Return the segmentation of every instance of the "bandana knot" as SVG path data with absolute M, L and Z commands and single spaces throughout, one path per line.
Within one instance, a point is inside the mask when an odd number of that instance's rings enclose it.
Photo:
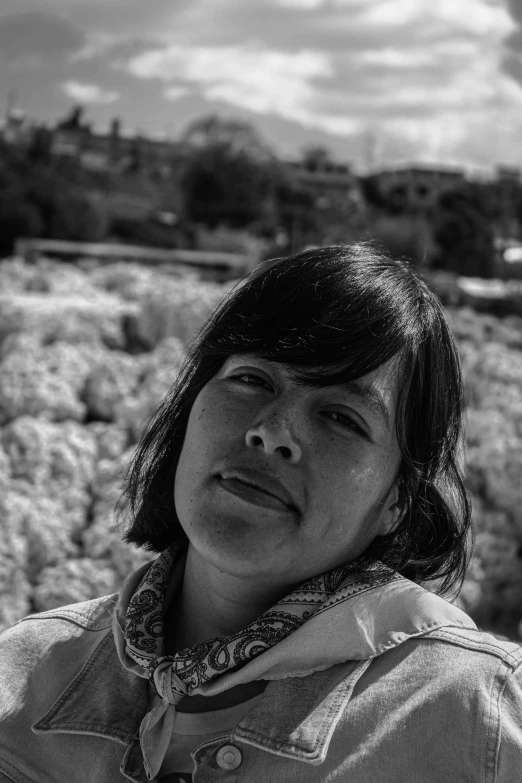
M 176 674 L 173 667 L 173 658 L 169 656 L 165 656 L 157 659 L 149 664 L 149 680 L 165 703 L 172 705 L 176 705 L 184 696 L 188 695 L 188 688 Z

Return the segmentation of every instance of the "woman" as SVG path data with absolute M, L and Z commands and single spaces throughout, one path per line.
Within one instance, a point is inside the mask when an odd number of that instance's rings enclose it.
M 467 565 L 470 510 L 459 467 L 462 414 L 462 389 L 458 358 L 439 303 L 412 269 L 362 245 L 314 250 L 263 265 L 232 291 L 203 328 L 172 390 L 142 438 L 126 481 L 125 496 L 133 515 L 125 539 L 158 554 L 155 559 L 132 574 L 119 594 L 31 616 L 0 636 L 2 658 L 0 760 L 0 781 L 49 783 L 134 781 L 351 781 L 514 781 L 522 775 L 522 648 L 480 633 L 467 615 L 439 595 L 458 590 Z

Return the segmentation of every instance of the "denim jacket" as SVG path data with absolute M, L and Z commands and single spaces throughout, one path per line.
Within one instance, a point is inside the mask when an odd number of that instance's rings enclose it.
M 292 677 L 269 682 L 259 703 L 227 734 L 197 747 L 193 782 L 260 783 L 451 783 L 515 783 L 522 780 L 522 649 L 514 643 L 501 642 L 475 629 L 471 620 L 468 627 L 428 625 L 374 658 L 344 662 L 303 677 Z M 147 708 L 147 681 L 124 669 L 118 657 L 111 627 L 118 596 L 113 595 L 30 616 L 0 635 L 0 783 L 114 783 L 127 780 L 147 783 L 137 732 Z M 234 769 L 220 762 L 219 751 L 224 745 L 233 746 Z

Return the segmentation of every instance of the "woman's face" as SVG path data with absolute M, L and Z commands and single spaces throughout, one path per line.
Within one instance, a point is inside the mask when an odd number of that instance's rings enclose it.
M 375 536 L 389 531 L 398 516 L 394 484 L 402 460 L 394 426 L 397 397 L 397 371 L 394 365 L 386 365 L 350 385 L 321 388 L 305 386 L 292 380 L 288 367 L 247 354 L 229 357 L 219 372 L 202 389 L 193 405 L 176 473 L 174 496 L 179 520 L 199 557 L 231 576 L 256 578 L 274 587 L 287 588 L 353 559 L 366 549 Z

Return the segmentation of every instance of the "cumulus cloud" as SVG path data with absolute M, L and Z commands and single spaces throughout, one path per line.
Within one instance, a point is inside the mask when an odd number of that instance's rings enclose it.
M 438 0 L 436 4 L 425 0 L 402 0 L 398 3 L 394 0 L 369 0 L 362 11 L 362 19 L 376 28 L 386 27 L 390 30 L 414 22 L 418 24 L 420 34 L 423 27 L 436 28 L 443 34 L 450 32 L 451 28 L 460 30 L 463 38 L 472 35 L 485 35 L 491 32 L 494 36 L 501 32 L 507 33 L 511 27 L 509 16 L 503 6 L 491 3 L 487 0 Z
M 506 38 L 506 50 L 503 62 L 504 71 L 516 82 L 522 86 L 522 0 L 507 0 L 509 9 L 516 26 L 514 30 Z
M 434 159 L 464 155 L 470 160 L 478 155 L 477 133 L 483 150 L 480 163 L 497 143 L 500 158 L 504 154 L 503 141 L 513 138 L 507 123 L 499 122 L 499 113 L 519 129 L 522 93 L 503 67 L 505 38 L 517 28 L 503 3 L 492 0 L 440 0 L 436 5 L 428 0 L 328 0 L 269 0 L 257 18 L 248 0 L 239 8 L 234 0 L 217 0 L 221 14 L 225 5 L 234 10 L 221 22 L 211 11 L 206 23 L 200 12 L 207 3 L 197 3 L 192 20 L 199 23 L 201 36 L 210 40 L 206 46 L 172 44 L 147 50 L 127 61 L 127 71 L 141 79 L 157 79 L 165 83 L 164 95 L 180 97 L 179 79 L 205 98 L 263 114 L 269 114 L 344 137 L 371 131 L 380 136 L 382 149 L 410 151 L 411 157 Z M 225 30 L 246 43 L 219 46 L 216 40 Z M 495 127 L 496 134 L 493 142 L 489 132 Z M 466 139 L 472 152 L 466 156 Z
M 191 48 L 175 45 L 142 53 L 128 61 L 127 70 L 134 76 L 147 79 L 155 78 L 166 82 L 181 79 L 198 87 L 208 100 L 220 100 L 260 113 L 275 113 L 283 117 L 300 121 L 310 121 L 314 94 L 313 81 L 318 78 L 327 78 L 331 72 L 329 60 L 326 54 L 321 52 L 305 51 L 294 53 L 258 49 L 241 44 L 233 47 L 199 47 Z
M 522 25 L 522 0 L 507 0 L 507 5 L 509 10 L 513 17 L 518 23 Z
M 125 41 L 125 37 L 107 33 L 95 31 L 89 35 L 85 44 L 72 55 L 71 61 L 87 61 L 104 55 L 109 51 Z
M 62 90 L 67 96 L 80 103 L 87 104 L 110 104 L 116 101 L 120 97 L 118 92 L 104 89 L 98 85 L 71 80 L 64 82 L 61 86 Z
M 324 6 L 326 0 L 275 0 L 276 5 L 277 5 L 298 10 L 309 9 L 314 9 L 320 8 Z
M 176 101 L 186 96 L 190 93 L 190 89 L 183 85 L 173 85 L 165 89 L 163 93 L 166 98 L 171 101 Z
M 68 20 L 59 15 L 45 11 L 35 10 L 18 13 L 7 14 L 0 16 L 0 58 L 9 61 L 30 57 L 35 61 L 51 61 L 56 60 L 80 48 L 84 43 L 84 36 L 80 30 Z
M 69 58 L 72 71 L 53 80 L 72 79 L 74 99 L 101 104 L 111 102 L 116 94 L 93 84 L 106 84 L 103 74 L 111 75 L 130 112 L 128 119 L 132 125 L 140 121 L 137 96 L 144 93 L 139 81 L 157 80 L 147 92 L 148 115 L 165 118 L 169 102 L 188 96 L 203 106 L 254 114 L 278 127 L 293 125 L 298 135 L 304 127 L 315 138 L 319 132 L 355 140 L 370 129 L 380 139 L 383 156 L 466 157 L 479 161 L 500 159 L 513 162 L 520 158 L 516 134 L 522 132 L 522 0 L 294 0 L 176 0 L 175 4 L 157 0 L 49 0 L 47 8 L 66 17 L 85 38 Z M 38 8 L 38 0 L 4 0 L 8 7 Z M 180 104 L 180 123 L 185 105 Z

